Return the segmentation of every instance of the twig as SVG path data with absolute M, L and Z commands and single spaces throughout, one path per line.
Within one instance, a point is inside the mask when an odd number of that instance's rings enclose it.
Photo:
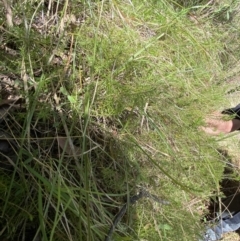
M 28 77 L 26 73 L 26 68 L 24 59 L 22 59 L 21 74 L 21 78 L 23 81 L 24 90 L 25 94 L 26 106 L 27 109 L 29 109 L 29 100 L 28 85 Z
M 9 4 L 9 0 L 3 0 L 3 4 L 6 11 L 6 18 L 8 27 L 13 27 L 13 20 L 12 22 L 13 16 L 11 8 L 11 5 Z
M 141 130 L 142 130 L 145 118 L 145 115 L 142 115 L 141 126 Z M 148 104 L 148 101 L 145 105 L 144 110 L 144 114 L 148 113 L 147 112 Z M 149 129 L 148 120 L 146 119 L 147 130 L 149 131 Z

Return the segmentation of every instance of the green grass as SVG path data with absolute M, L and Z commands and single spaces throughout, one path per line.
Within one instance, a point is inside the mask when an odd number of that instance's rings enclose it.
M 235 16 L 239 5 L 238 1 L 206 4 L 210 1 L 96 1 L 62 1 L 27 1 L 12 5 L 14 27 L 7 27 L 4 11 L 0 16 L 1 30 L 0 71 L 15 82 L 8 96 L 1 94 L 1 99 L 21 96 L 23 102 L 0 123 L 2 129 L 11 136 L 16 156 L 12 170 L 0 169 L 1 216 L 0 221 L 0 240 L 22 240 L 65 241 L 104 240 L 114 217 L 124 203 L 142 187 L 147 188 L 151 193 L 169 201 L 171 205 L 160 205 L 149 198 L 142 199 L 129 208 L 113 234 L 113 240 L 196 240 L 203 229 L 202 218 L 208 211 L 206 204 L 211 197 L 221 195 L 219 182 L 223 176 L 224 161 L 217 150 L 219 144 L 198 130 L 207 114 L 226 105 L 224 98 L 225 79 L 237 73 L 238 46 L 234 43 L 238 38 L 239 27 Z M 66 137 L 64 144 L 59 144 L 59 137 Z

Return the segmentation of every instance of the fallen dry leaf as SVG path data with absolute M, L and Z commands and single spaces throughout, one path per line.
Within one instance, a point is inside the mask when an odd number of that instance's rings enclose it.
M 81 152 L 80 148 L 75 146 L 73 143 L 72 139 L 67 137 L 58 136 L 57 138 L 58 144 L 62 149 L 64 151 L 69 155 L 72 156 L 75 154 L 76 156 L 81 154 Z

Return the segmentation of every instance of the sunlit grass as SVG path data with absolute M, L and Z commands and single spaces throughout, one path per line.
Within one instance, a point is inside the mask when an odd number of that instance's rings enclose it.
M 232 70 L 230 63 L 236 73 L 234 62 L 235 53 L 225 51 L 229 38 L 236 38 L 235 32 L 236 25 L 228 30 L 231 23 L 224 14 L 231 14 L 238 5 L 228 3 L 207 5 L 207 1 L 190 1 L 187 5 L 180 1 L 71 1 L 26 2 L 13 5 L 13 17 L 20 16 L 21 22 L 8 29 L 2 28 L 3 43 L 17 51 L 17 55 L 6 54 L 4 49 L 0 49 L 4 56 L 0 61 L 3 74 L 13 73 L 17 85 L 15 94 L 23 97 L 22 106 L 0 124 L 14 140 L 15 150 L 18 157 L 15 165 L 8 175 L 0 169 L 1 217 L 1 236 L 12 240 L 28 238 L 45 240 L 104 240 L 112 222 L 120 207 L 143 187 L 156 195 L 169 201 L 170 205 L 160 205 L 152 200 L 144 198 L 135 205 L 130 207 L 113 234 L 114 240 L 193 240 L 202 230 L 201 218 L 208 211 L 205 204 L 212 195 L 221 195 L 219 186 L 224 166 L 217 149 L 217 142 L 199 131 L 205 115 L 224 106 L 224 81 Z M 227 55 L 230 62 L 223 62 L 222 54 Z M 64 145 L 59 144 L 59 137 L 65 137 Z M 1 13 L 1 24 L 5 22 L 5 14 Z M 230 8 L 224 9 L 223 4 L 229 4 Z M 220 22 L 219 16 L 225 16 Z

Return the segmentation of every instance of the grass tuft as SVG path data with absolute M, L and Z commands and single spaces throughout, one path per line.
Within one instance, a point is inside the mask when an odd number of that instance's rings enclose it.
M 196 240 L 203 229 L 202 218 L 207 214 L 209 199 L 222 196 L 220 184 L 226 163 L 219 151 L 217 142 L 200 131 L 199 127 L 203 125 L 205 116 L 215 110 L 226 106 L 225 93 L 228 87 L 226 80 L 239 72 L 237 44 L 239 25 L 237 20 L 239 5 L 237 1 L 140 1 L 77 1 L 26 1 L 12 3 L 10 12 L 6 9 L 0 13 L 0 55 L 0 89 L 0 207 L 0 240 L 88 241 L 105 239 L 115 217 L 125 203 L 129 203 L 126 214 L 113 232 L 113 240 Z M 143 198 L 131 206 L 128 200 L 142 188 L 146 188 L 152 194 L 169 201 L 171 205 L 161 205 L 150 198 Z M 3 8 L 9 6 L 4 1 Z

